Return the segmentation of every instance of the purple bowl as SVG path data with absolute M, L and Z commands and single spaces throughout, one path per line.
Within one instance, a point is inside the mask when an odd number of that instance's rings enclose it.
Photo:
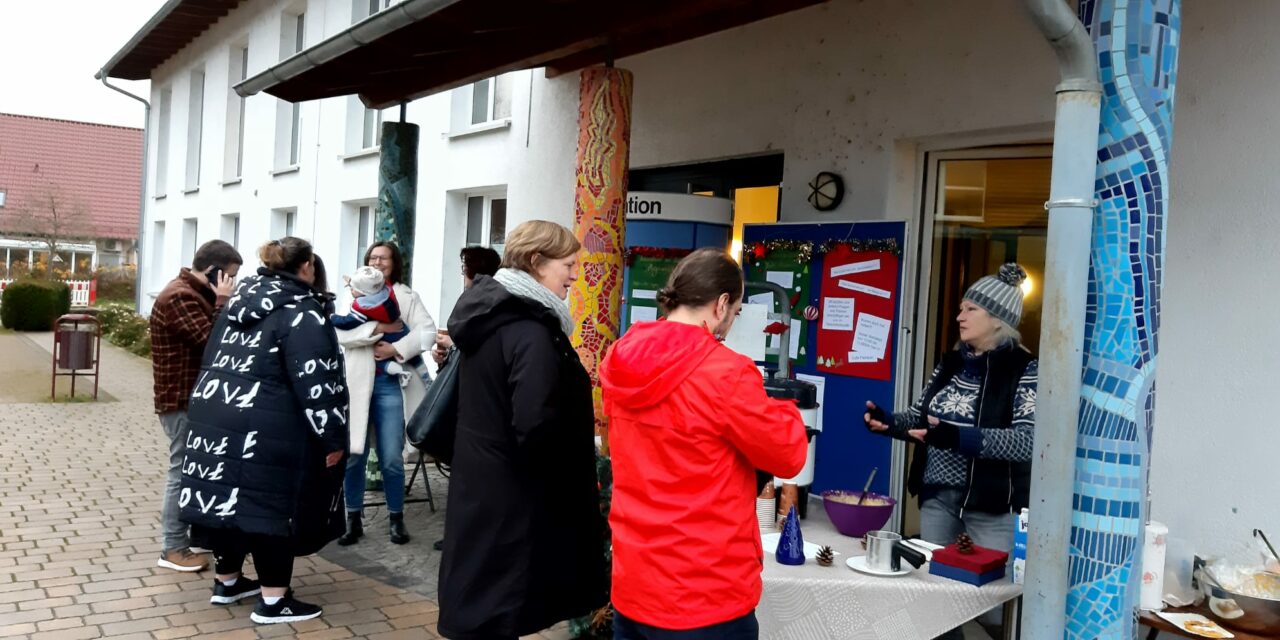
M 897 501 L 887 496 L 873 493 L 868 493 L 868 500 L 877 499 L 888 502 L 887 505 L 868 506 L 845 503 L 832 499 L 838 497 L 848 497 L 856 501 L 861 495 L 862 491 L 846 491 L 835 490 L 822 492 L 824 508 L 829 518 L 837 530 L 844 535 L 857 538 L 863 537 L 867 532 L 881 529 L 888 522 Z

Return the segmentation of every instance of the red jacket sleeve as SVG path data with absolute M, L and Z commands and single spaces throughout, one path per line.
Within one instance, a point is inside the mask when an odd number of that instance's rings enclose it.
M 754 365 L 743 369 L 725 397 L 735 399 L 722 405 L 729 419 L 726 437 L 756 468 L 783 478 L 793 477 L 801 471 L 806 461 L 808 444 L 804 425 L 799 411 L 793 402 L 771 399 L 766 395 L 759 372 Z

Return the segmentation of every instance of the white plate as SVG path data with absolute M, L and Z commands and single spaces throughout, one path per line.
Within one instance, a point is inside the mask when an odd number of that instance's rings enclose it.
M 849 558 L 846 562 L 847 566 L 855 571 L 869 575 L 881 577 L 898 577 L 908 575 L 912 569 L 902 569 L 896 572 L 891 571 L 887 572 L 877 570 L 870 568 L 867 564 L 866 556 L 855 556 Z
M 1155 613 L 1183 631 L 1202 637 L 1221 638 L 1235 638 L 1233 634 L 1202 615 L 1177 613 L 1159 611 Z M 1216 633 L 1202 633 L 1187 626 L 1188 623 L 1198 623 L 1206 625 Z

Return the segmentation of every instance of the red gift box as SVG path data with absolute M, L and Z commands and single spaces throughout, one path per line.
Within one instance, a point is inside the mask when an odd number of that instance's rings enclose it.
M 952 544 L 934 552 L 932 556 L 932 562 L 946 565 L 977 574 L 983 574 L 1005 566 L 1009 557 L 1008 553 L 981 547 L 976 545 L 972 546 L 972 553 L 964 554 L 959 551 L 956 544 Z

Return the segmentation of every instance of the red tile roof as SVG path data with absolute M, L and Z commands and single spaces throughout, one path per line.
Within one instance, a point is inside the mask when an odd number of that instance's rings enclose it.
M 6 192 L 4 208 L 0 208 L 0 231 L 21 231 L 13 228 L 13 212 L 21 207 L 24 201 L 55 189 L 71 203 L 84 209 L 95 236 L 101 238 L 136 239 L 139 221 L 143 133 L 141 129 L 0 113 L 0 191 Z

